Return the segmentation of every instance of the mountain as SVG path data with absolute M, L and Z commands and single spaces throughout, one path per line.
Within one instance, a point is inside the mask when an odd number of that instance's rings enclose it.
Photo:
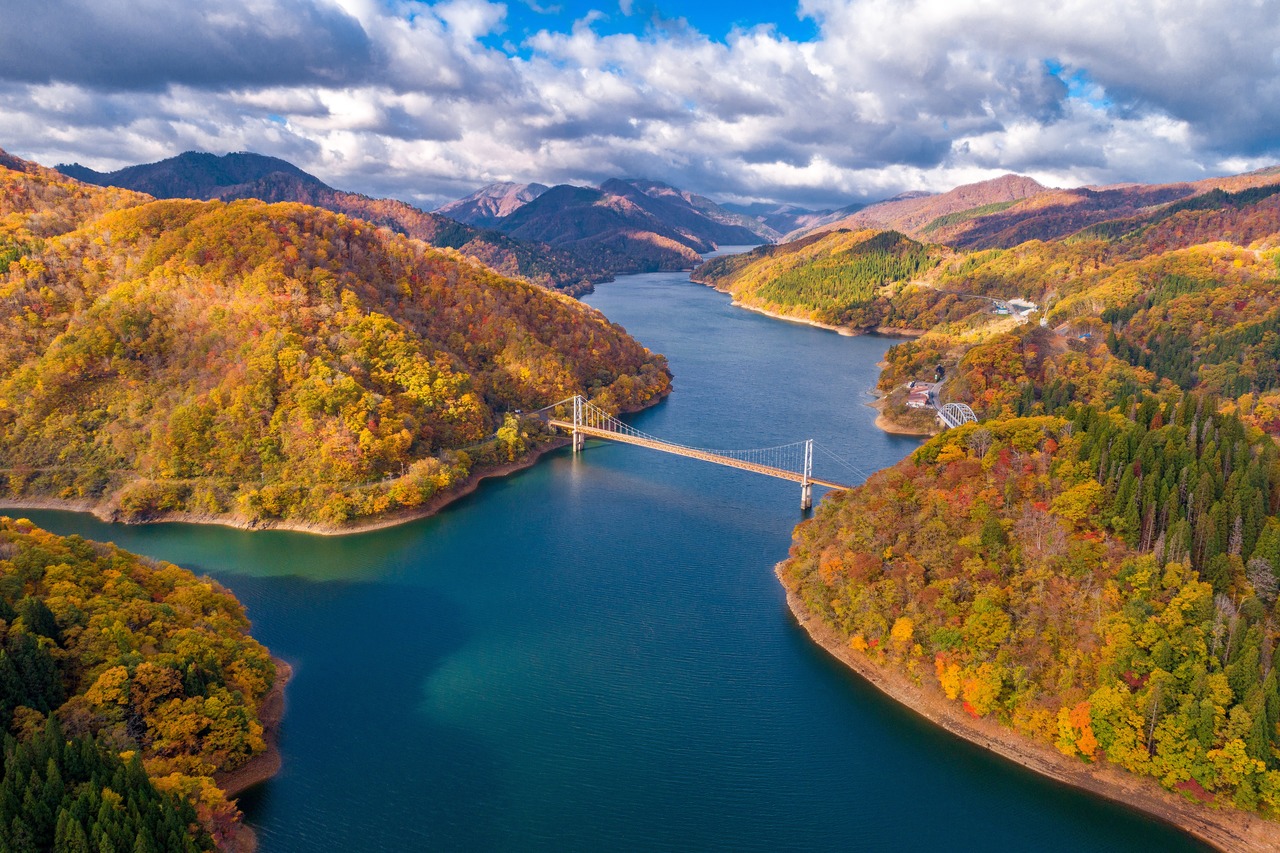
M 1016 202 L 989 200 L 1035 190 L 1036 184 L 1003 180 L 960 188 L 950 193 L 892 200 L 855 215 L 902 221 L 921 237 L 873 228 L 820 230 L 800 239 L 712 259 L 693 272 L 694 279 L 730 293 L 744 305 L 815 322 L 854 329 L 904 328 L 930 331 L 913 347 L 948 363 L 991 329 L 1019 322 L 1007 302 L 1016 298 L 1053 308 L 1046 318 L 1060 324 L 1102 320 L 1116 325 L 1109 338 L 1116 352 L 1186 390 L 1206 382 L 1214 393 L 1237 397 L 1246 391 L 1280 390 L 1280 361 L 1269 350 L 1280 313 L 1267 296 L 1275 286 L 1274 246 L 1280 238 L 1280 170 L 1272 169 L 1190 183 L 1042 191 Z M 975 400 L 975 408 L 983 412 L 994 392 L 986 387 L 988 398 Z M 903 374 L 903 382 L 923 377 Z M 1173 311 L 1171 303 L 1191 306 Z
M 572 249 L 596 258 L 618 272 L 689 269 L 701 262 L 701 255 L 721 245 L 757 244 L 763 241 L 757 231 L 738 223 L 739 217 L 700 197 L 688 195 L 658 182 L 613 179 L 596 188 L 561 185 L 553 187 L 495 223 L 495 227 L 514 237 Z
M 761 246 L 747 253 L 715 257 L 694 270 L 693 279 L 732 294 L 736 302 L 755 308 L 825 325 L 865 330 L 891 324 L 886 310 L 892 298 L 907 285 L 925 278 L 951 254 L 940 248 L 927 246 L 894 231 L 842 230 L 817 233 L 783 244 Z
M 943 194 L 909 193 L 867 207 L 855 213 L 788 237 L 826 230 L 876 228 L 898 230 L 916 239 L 965 249 L 1010 248 L 1029 240 L 1052 240 L 1066 237 L 1092 226 L 1114 222 L 1113 229 L 1129 221 L 1136 223 L 1171 204 L 1204 196 L 1214 191 L 1235 192 L 1271 184 L 1277 179 L 1273 168 L 1245 174 L 1166 184 L 1133 184 L 1065 189 L 1047 189 L 1032 179 L 1015 174 L 959 187 Z
M 544 436 L 538 420 L 516 417 L 581 392 L 614 411 L 645 406 L 669 390 L 666 364 L 598 312 L 562 294 L 506 278 L 452 252 L 313 206 L 255 201 L 158 200 L 117 189 L 100 189 L 21 161 L 0 170 L 0 465 L 0 500 L 52 498 L 85 502 L 105 514 L 138 520 L 181 511 L 251 524 L 284 522 L 332 527 L 414 508 L 463 486 L 470 476 L 535 450 Z
M 549 188 L 545 185 L 536 183 L 524 184 L 509 182 L 502 182 L 488 185 L 465 197 L 449 203 L 439 208 L 435 212 L 460 222 L 478 227 L 491 228 L 499 219 L 508 216 L 520 207 L 536 198 Z
M 109 173 L 100 173 L 77 164 L 57 166 L 58 171 L 87 183 L 128 188 L 159 198 L 186 198 L 205 199 L 239 197 L 236 193 L 270 175 L 285 175 L 301 183 L 319 187 L 325 186 L 321 181 L 285 160 L 249 152 L 234 152 L 222 156 L 201 152 L 188 152 L 156 163 L 131 166 Z
M 662 208 L 649 210 L 669 222 L 678 221 L 686 227 L 721 245 L 752 245 L 762 242 L 774 242 L 781 238 L 781 234 L 752 217 L 741 215 L 702 196 L 678 189 L 662 182 L 649 180 L 627 179 L 602 185 L 602 189 L 617 188 L 616 184 L 628 184 L 653 199 L 664 203 Z M 725 228 L 719 229 L 698 222 L 701 217 Z
M 226 200 L 254 198 L 269 202 L 294 201 L 363 219 L 441 248 L 452 248 L 489 266 L 500 273 L 571 292 L 588 290 L 591 282 L 609 279 L 610 270 L 592 260 L 567 250 L 526 243 L 495 231 L 479 229 L 437 214 L 428 213 L 403 202 L 337 190 L 286 161 L 245 151 L 221 156 L 198 152 L 187 152 L 161 162 L 128 167 L 111 173 L 99 173 L 76 164 L 58 166 L 60 172 L 88 183 L 132 189 L 160 198 L 222 199 Z
M 936 230 L 946 219 L 980 215 L 1004 209 L 1024 199 L 1035 197 L 1047 193 L 1047 189 L 1031 178 L 1010 174 L 998 178 L 962 186 L 941 194 L 910 192 L 865 207 L 850 215 L 824 224 L 815 230 L 875 228 L 896 230 L 918 239 L 929 238 L 929 229 Z
M 771 242 L 780 242 L 786 239 L 793 239 L 826 224 L 846 217 L 865 207 L 863 203 L 855 203 L 839 209 L 813 210 L 789 204 L 777 205 L 756 203 L 749 205 L 739 205 L 727 204 L 722 206 L 728 210 L 750 218 L 758 222 L 773 235 Z
M 496 224 L 506 233 L 527 240 L 545 241 L 556 247 L 571 247 L 582 253 L 589 253 L 615 270 L 631 272 L 689 268 L 700 262 L 700 253 L 710 251 L 710 243 L 689 240 L 628 199 L 590 188 L 559 184 Z
M 954 221 L 933 223 L 925 228 L 925 236 L 964 248 L 991 248 L 1010 247 L 1031 239 L 1050 240 L 1065 237 L 1100 223 L 1120 223 L 1131 220 L 1135 223 L 1152 214 L 1159 215 L 1171 205 L 1208 197 L 1213 193 L 1235 193 L 1274 184 L 1278 178 L 1276 168 L 1238 175 L 1210 178 L 1199 181 L 1149 185 L 1133 184 L 1048 191 L 1009 205 L 959 213 Z

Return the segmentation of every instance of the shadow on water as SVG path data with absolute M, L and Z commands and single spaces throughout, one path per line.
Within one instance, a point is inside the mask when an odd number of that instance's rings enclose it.
M 265 849 L 403 849 L 436 847 L 465 827 L 480 846 L 490 848 L 497 841 L 484 835 L 501 764 L 485 744 L 450 726 L 436 724 L 418 711 L 420 686 L 470 641 L 470 634 L 456 607 L 442 596 L 426 588 L 343 581 L 312 582 L 296 578 L 238 577 L 232 579 L 238 595 L 253 608 L 260 638 L 295 667 L 280 746 L 286 759 L 280 776 L 245 794 L 240 803 L 252 822 L 256 816 L 292 815 L 287 825 L 270 819 L 258 824 Z M 367 732 L 404 733 L 402 737 L 370 739 Z

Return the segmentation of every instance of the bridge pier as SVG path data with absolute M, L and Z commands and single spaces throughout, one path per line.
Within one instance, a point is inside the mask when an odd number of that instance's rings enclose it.
M 574 406 L 573 430 L 572 435 L 572 452 L 576 454 L 584 450 L 585 446 L 585 434 L 578 429 L 583 423 L 584 419 L 583 414 L 585 400 L 579 394 L 573 398 Z
M 812 475 L 813 439 L 805 441 L 805 450 L 803 466 L 801 504 L 802 512 L 812 508 L 812 485 L 810 481 Z

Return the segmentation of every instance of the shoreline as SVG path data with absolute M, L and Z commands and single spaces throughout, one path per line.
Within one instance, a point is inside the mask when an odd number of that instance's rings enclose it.
M 782 321 L 805 325 L 833 332 L 843 336 L 854 337 L 873 335 L 888 337 L 917 338 L 924 336 L 927 331 L 902 327 L 878 326 L 868 329 L 857 329 L 846 326 L 838 326 L 800 317 L 789 315 L 750 305 L 733 298 L 730 307 L 735 307 Z M 720 292 L 732 295 L 711 285 L 707 284 Z
M 267 781 L 276 775 L 282 767 L 282 757 L 279 747 L 279 733 L 285 710 L 285 688 L 293 674 L 292 666 L 279 657 L 271 656 L 276 668 L 276 676 L 259 709 L 259 720 L 262 725 L 266 749 L 235 770 L 214 774 L 213 781 L 230 801 L 251 787 Z M 223 853 L 257 853 L 258 839 L 255 830 L 243 822 L 242 816 Z
M 114 517 L 103 503 L 81 499 L 69 500 L 38 496 L 27 499 L 0 498 L 0 511 L 11 510 L 38 509 L 89 513 L 102 522 L 131 525 L 145 525 L 165 523 L 183 523 L 220 526 L 252 531 L 277 530 L 327 536 L 340 536 L 386 529 L 432 516 L 450 504 L 476 491 L 484 479 L 502 477 L 533 466 L 545 454 L 570 444 L 570 439 L 557 437 L 546 442 L 515 461 L 474 471 L 457 487 L 437 494 L 418 506 L 399 510 L 339 527 L 313 522 L 282 520 L 252 520 L 232 515 L 205 514 L 176 511 L 160 513 L 142 520 L 125 521 Z
M 843 336 L 854 337 L 866 335 L 880 335 L 890 337 L 919 338 L 926 334 L 926 330 L 887 326 L 877 326 L 870 329 L 857 329 L 847 326 L 839 326 L 801 317 L 786 314 L 747 304 L 741 301 L 730 291 L 703 280 L 691 276 L 690 281 L 713 289 L 731 297 L 731 307 L 735 307 L 782 321 L 805 325 L 833 332 Z
M 731 302 L 731 307 L 735 307 L 772 318 L 778 320 L 804 325 L 831 331 L 843 336 L 853 337 L 865 333 L 846 327 L 823 323 L 813 320 L 788 315 L 743 303 L 734 298 Z
M 214 781 L 230 800 L 252 787 L 268 780 L 278 773 L 282 765 L 282 757 L 279 747 L 279 734 L 285 711 L 285 689 L 293 674 L 293 667 L 281 658 L 271 656 L 276 668 L 276 677 L 262 701 L 258 716 L 263 728 L 263 737 L 267 748 L 236 769 L 214 774 Z
M 820 618 L 811 613 L 783 578 L 784 561 L 775 565 L 775 573 L 786 594 L 787 605 L 796 622 L 818 646 L 886 696 L 940 728 L 1038 774 L 1126 806 L 1171 825 L 1225 853 L 1263 853 L 1280 849 L 1280 824 L 1237 809 L 1197 807 L 1159 786 L 1153 779 L 1143 778 L 1105 763 L 1090 764 L 1069 759 L 1050 747 L 1028 739 L 989 718 L 972 718 L 960 706 L 915 683 L 901 673 L 888 669 L 853 651 L 841 637 Z
M 877 394 L 875 399 L 865 404 L 878 412 L 873 425 L 883 432 L 892 435 L 925 438 L 929 438 L 939 434 L 941 430 L 935 428 L 927 431 L 923 429 L 900 423 L 896 421 L 886 413 L 887 404 L 884 395 Z

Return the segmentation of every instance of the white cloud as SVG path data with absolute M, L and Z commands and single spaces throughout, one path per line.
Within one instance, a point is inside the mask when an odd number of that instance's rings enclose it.
M 99 169 L 164 157 L 195 146 L 216 151 L 250 149 L 287 158 L 340 187 L 434 203 L 493 180 L 596 181 L 615 175 L 652 176 L 712 196 L 832 204 L 1020 171 L 1057 184 L 1180 179 L 1250 168 L 1280 159 L 1280 19 L 1266 1 L 1219 0 L 1191 5 L 1170 0 L 1071 0 L 1032 12 L 998 0 L 802 0 L 799 11 L 819 25 L 815 41 L 796 43 L 765 27 L 733 31 L 721 42 L 678 25 L 652 25 L 640 34 L 600 35 L 589 18 L 532 36 L 515 58 L 486 44 L 503 30 L 506 6 L 483 0 L 451 0 L 433 5 L 397 0 L 213 0 L 198 7 L 148 0 L 151 15 L 128 14 L 104 0 L 14 0 L 40 39 L 0 33 L 0 146 L 45 162 L 76 159 Z M 108 55 L 97 47 L 111 39 L 119 47 Z

